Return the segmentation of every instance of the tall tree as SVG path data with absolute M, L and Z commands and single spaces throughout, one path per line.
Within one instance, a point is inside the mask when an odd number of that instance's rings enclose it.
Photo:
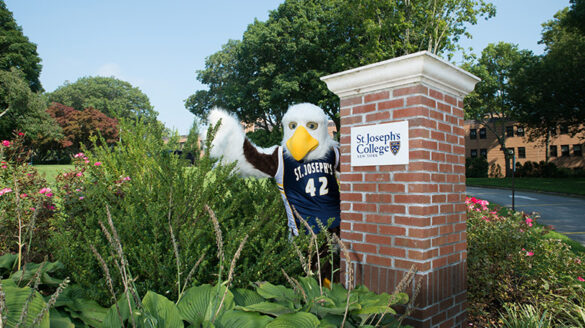
M 60 129 L 46 112 L 47 104 L 46 98 L 42 95 L 31 91 L 29 84 L 25 79 L 22 72 L 14 68 L 7 71 L 0 70 L 0 112 L 6 113 L 0 117 L 0 138 L 7 139 L 11 137 L 12 133 L 16 130 L 24 132 L 32 139 L 50 139 L 59 137 L 60 133 Z
M 111 77 L 84 77 L 71 84 L 67 82 L 48 95 L 50 101 L 68 106 L 80 111 L 87 108 L 95 108 L 109 117 L 114 118 L 125 118 L 135 120 L 141 118 L 150 121 L 155 121 L 158 114 L 153 108 L 147 96 L 138 87 L 133 87 L 130 83 Z
M 574 27 L 578 28 L 582 34 L 585 34 L 585 0 L 570 0 L 571 5 L 568 14 L 566 24 Z
M 534 55 L 529 50 L 519 50 L 517 45 L 501 42 L 497 44 L 490 44 L 483 50 L 479 59 L 473 59 L 464 64 L 462 67 L 482 79 L 465 99 L 465 119 L 472 119 L 484 125 L 489 131 L 495 135 L 502 151 L 507 158 L 506 137 L 504 125 L 514 118 L 514 104 L 511 97 L 511 90 L 515 87 L 514 78 L 522 68 L 534 59 Z
M 546 145 L 551 138 L 551 132 L 560 126 L 566 126 L 572 135 L 585 131 L 585 96 L 583 92 L 585 88 L 585 33 L 575 25 L 571 11 L 567 7 L 557 13 L 554 19 L 544 24 L 542 42 L 546 45 L 545 54 L 532 61 L 521 71 L 515 79 L 516 87 L 512 89 L 512 98 L 516 108 L 515 119 L 526 123 L 531 129 L 531 138 L 536 139 L 542 139 Z
M 27 82 L 33 92 L 42 91 L 42 87 L 39 78 L 42 66 L 40 57 L 38 56 L 36 44 L 30 42 L 28 38 L 23 34 L 22 29 L 16 22 L 13 17 L 12 13 L 8 10 L 4 1 L 0 0 L 0 70 L 9 71 L 12 67 L 22 71 Z
M 465 34 L 467 23 L 474 24 L 479 16 L 491 17 L 495 12 L 494 7 L 483 0 L 423 0 L 419 1 L 403 0 L 379 1 L 373 0 L 287 0 L 271 13 L 266 22 L 256 21 L 248 27 L 241 41 L 229 41 L 220 51 L 206 58 L 205 69 L 198 71 L 197 79 L 208 86 L 208 90 L 199 90 L 186 101 L 186 108 L 199 117 L 204 117 L 213 106 L 221 106 L 237 114 L 244 122 L 259 124 L 266 129 L 279 129 L 281 118 L 292 103 L 311 102 L 322 107 L 339 128 L 338 99 L 319 78 L 324 75 L 422 50 L 429 50 L 438 55 L 455 48 L 460 36 Z

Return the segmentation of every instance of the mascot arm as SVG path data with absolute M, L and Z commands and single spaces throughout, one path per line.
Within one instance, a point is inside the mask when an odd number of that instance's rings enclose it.
M 208 114 L 208 120 L 211 126 L 215 126 L 221 119 L 221 124 L 216 133 L 211 145 L 210 156 L 214 158 L 221 158 L 223 163 L 229 163 L 236 162 L 236 169 L 242 176 L 265 177 L 273 177 L 276 172 L 272 173 L 272 167 L 277 167 L 278 163 L 277 150 L 276 146 L 265 149 L 252 144 L 246 137 L 242 126 L 239 120 L 222 109 L 215 108 Z
M 271 153 L 266 153 L 259 151 L 259 148 L 254 145 L 246 138 L 244 141 L 243 149 L 244 155 L 247 161 L 252 164 L 255 168 L 264 173 L 272 177 L 275 177 L 278 167 L 278 150 L 277 146 Z

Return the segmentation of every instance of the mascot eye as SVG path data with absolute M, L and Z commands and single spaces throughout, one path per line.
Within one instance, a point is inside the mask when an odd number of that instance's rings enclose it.
M 293 122 L 289 123 L 289 127 L 292 131 L 293 130 L 297 127 L 297 123 L 296 122 Z
M 308 128 L 312 130 L 316 130 L 318 127 L 318 123 L 314 122 L 308 122 L 307 125 Z

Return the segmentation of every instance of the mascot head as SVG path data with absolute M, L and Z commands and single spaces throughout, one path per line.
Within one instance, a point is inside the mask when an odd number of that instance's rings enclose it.
M 283 135 L 282 146 L 286 153 L 298 161 L 304 160 L 309 161 L 319 159 L 325 157 L 328 151 L 337 144 L 328 133 L 328 117 L 321 108 L 309 103 L 304 103 L 291 106 L 285 114 L 282 121 L 284 134 Z

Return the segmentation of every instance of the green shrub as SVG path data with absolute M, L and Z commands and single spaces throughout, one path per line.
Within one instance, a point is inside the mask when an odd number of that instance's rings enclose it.
M 561 240 L 545 238 L 546 230 L 535 223 L 534 219 L 522 213 L 503 210 L 499 213 L 487 207 L 487 202 L 471 198 L 466 201 L 468 209 L 468 295 L 470 306 L 470 314 L 480 322 L 486 323 L 490 319 L 495 320 L 494 315 L 507 303 L 532 304 L 549 313 L 553 320 L 563 321 L 562 308 L 585 296 L 584 264 L 585 258 L 572 252 L 569 246 Z
M 235 271 L 235 287 L 245 286 L 255 281 L 269 280 L 276 283 L 284 281 L 280 268 L 294 275 L 303 272 L 294 248 L 287 238 L 286 219 L 280 198 L 272 182 L 264 180 L 242 179 L 232 173 L 232 168 L 222 166 L 206 156 L 198 158 L 194 166 L 172 153 L 178 146 L 178 138 L 174 137 L 165 145 L 163 129 L 157 126 L 124 124 L 122 128 L 122 141 L 114 148 L 96 146 L 90 154 L 77 154 L 75 171 L 64 173 L 56 179 L 62 200 L 59 215 L 52 221 L 56 231 L 51 240 L 51 248 L 57 258 L 64 263 L 74 280 L 86 289 L 88 295 L 106 305 L 109 299 L 104 277 L 96 259 L 89 248 L 92 244 L 100 254 L 108 254 L 107 241 L 99 225 L 106 222 L 108 209 L 115 224 L 139 292 L 143 295 L 148 290 L 173 298 L 177 296 L 177 282 L 185 277 L 202 254 L 207 254 L 194 276 L 196 281 L 202 283 L 215 283 L 217 263 L 215 235 L 205 205 L 217 212 L 225 242 L 225 261 L 229 262 L 245 234 L 250 234 L 246 249 L 242 253 Z M 104 259 L 114 268 L 112 255 Z M 113 281 L 119 287 L 120 281 Z
M 35 168 L 28 164 L 31 153 L 25 145 L 25 137 L 23 133 L 16 132 L 12 140 L 4 140 L 0 146 L 0 254 L 9 253 L 15 253 L 20 255 L 20 263 L 23 264 L 27 261 L 41 261 L 45 256 L 50 255 L 47 251 L 47 241 L 50 233 L 49 220 L 53 215 L 55 207 L 53 192 L 49 188 L 44 178 L 39 175 Z
M 488 177 L 488 171 L 489 165 L 486 158 L 481 156 L 474 158 L 466 158 L 466 177 L 480 178 Z

